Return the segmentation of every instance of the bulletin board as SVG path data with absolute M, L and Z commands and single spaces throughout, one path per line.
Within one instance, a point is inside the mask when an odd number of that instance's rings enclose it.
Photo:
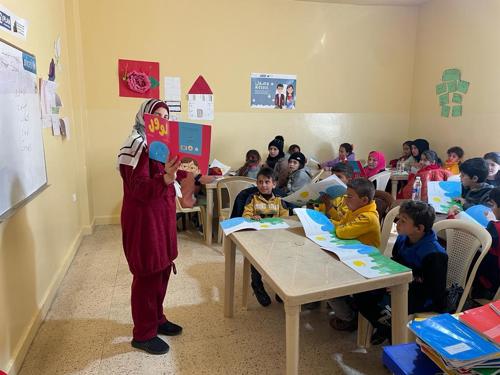
M 41 114 L 36 72 L 36 59 L 34 55 L 20 49 L 0 38 L 0 183 L 0 220 L 7 218 L 19 207 L 47 186 L 47 177 L 42 132 Z

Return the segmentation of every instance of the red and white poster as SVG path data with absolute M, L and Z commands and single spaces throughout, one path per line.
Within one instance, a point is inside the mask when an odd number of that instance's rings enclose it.
M 200 173 L 204 175 L 208 174 L 208 169 L 210 153 L 211 129 L 209 125 L 172 121 L 168 121 L 156 116 L 146 114 L 144 117 L 147 141 L 149 146 L 149 154 L 150 158 L 164 163 L 176 155 L 180 157 L 181 161 L 181 165 L 180 169 L 192 172 L 195 176 Z
M 154 98 L 159 99 L 160 95 L 159 90 L 159 62 L 128 60 L 119 59 L 118 62 L 119 88 L 119 95 L 123 97 Z

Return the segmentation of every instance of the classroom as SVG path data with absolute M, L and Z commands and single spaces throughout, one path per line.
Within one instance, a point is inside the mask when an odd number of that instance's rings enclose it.
M 178 256 L 173 264 L 163 308 L 167 318 L 183 326 L 183 335 L 165 338 L 171 350 L 165 355 L 151 355 L 131 346 L 134 324 L 131 313 L 131 275 L 122 244 L 123 163 L 116 158 L 131 132 L 140 106 L 149 98 L 171 101 L 170 120 L 210 125 L 209 161 L 217 160 L 235 171 L 245 163 L 245 152 L 254 148 L 266 162 L 269 144 L 280 134 L 284 139 L 284 152 L 295 143 L 306 157 L 323 162 L 337 157 L 340 144 L 352 144 L 358 161 L 368 162 L 370 151 L 383 151 L 386 162 L 400 158 L 403 141 L 425 139 L 444 162 L 449 148 L 458 145 L 466 152 L 463 160 L 482 157 L 489 152 L 500 152 L 500 72 L 496 72 L 500 61 L 500 0 L 491 0 L 123 0 L 0 0 L 0 51 L 16 51 L 36 84 L 29 98 L 41 101 L 41 116 L 26 116 L 23 126 L 37 126 L 39 159 L 19 162 L 18 168 L 36 168 L 40 175 L 23 174 L 22 179 L 40 178 L 41 184 L 3 211 L 4 197 L 15 199 L 19 183 L 8 171 L 12 162 L 9 137 L 14 133 L 8 122 L 12 89 L 5 78 L 6 58 L 0 54 L 0 156 L 0 374 L 283 374 L 388 374 L 381 344 L 360 349 L 356 330 L 338 331 L 329 326 L 329 304 L 310 310 L 299 307 L 314 301 L 312 292 L 292 306 L 292 297 L 260 267 L 272 304 L 263 308 L 249 287 L 249 260 L 268 261 L 265 255 L 246 253 L 241 247 L 282 230 L 240 232 L 219 242 L 216 188 L 206 193 L 207 202 L 197 222 L 185 229 L 176 221 Z M 273 75 L 293 80 L 294 105 L 281 108 L 281 101 L 261 108 L 252 101 Z M 158 95 L 125 94 L 129 65 L 143 67 Z M 395 283 L 362 287 L 343 294 L 317 292 L 318 301 L 385 287 L 407 293 Z M 197 82 L 210 94 L 210 108 L 203 118 L 193 99 Z M 336 278 L 327 272 L 340 269 L 339 261 L 318 248 L 317 257 L 333 264 L 324 270 L 326 280 Z M 317 246 L 302 234 L 287 240 L 295 250 Z M 294 270 L 298 278 L 320 272 L 308 263 L 303 270 Z M 457 74 L 459 87 L 445 86 L 447 72 Z M 293 272 L 276 266 L 276 277 L 288 277 Z M 58 102 L 46 112 L 45 93 Z M 397 337 L 394 344 L 406 342 L 406 326 Z M 405 305 L 394 314 L 409 314 Z M 307 288 L 294 278 L 293 286 Z M 296 236 L 300 229 L 285 230 Z M 285 304 L 277 302 L 283 291 Z M 270 248 L 280 247 L 278 238 Z M 178 93 L 168 98 L 166 90 Z M 263 77 L 255 85 L 252 77 Z

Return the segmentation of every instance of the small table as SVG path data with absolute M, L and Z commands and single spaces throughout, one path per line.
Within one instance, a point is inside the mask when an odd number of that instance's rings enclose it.
M 407 181 L 408 179 L 408 173 L 399 174 L 393 173 L 391 173 L 391 178 L 390 176 L 391 184 L 391 192 L 392 196 L 396 201 L 397 197 L 398 183 L 400 181 Z
M 286 374 L 298 374 L 299 354 L 299 335 L 300 305 L 380 288 L 389 288 L 391 293 L 392 307 L 392 340 L 394 344 L 407 342 L 408 296 L 408 284 L 412 279 L 412 272 L 406 272 L 373 279 L 367 279 L 345 265 L 332 254 L 320 249 L 318 245 L 306 238 L 302 227 L 286 229 L 236 232 L 224 237 L 225 269 L 224 317 L 233 317 L 234 308 L 235 253 L 237 245 L 244 257 L 243 272 L 243 306 L 246 307 L 250 282 L 250 263 L 257 269 L 283 301 L 286 315 Z

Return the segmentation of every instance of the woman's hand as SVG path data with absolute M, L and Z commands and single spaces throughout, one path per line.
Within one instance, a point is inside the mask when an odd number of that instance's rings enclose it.
M 175 174 L 179 167 L 181 163 L 180 159 L 177 155 L 175 157 L 165 163 L 165 174 L 163 175 L 164 181 L 166 185 L 173 183 L 175 179 Z
M 257 220 L 255 221 L 261 220 L 261 216 L 259 215 L 254 215 L 250 218 L 253 220 Z

